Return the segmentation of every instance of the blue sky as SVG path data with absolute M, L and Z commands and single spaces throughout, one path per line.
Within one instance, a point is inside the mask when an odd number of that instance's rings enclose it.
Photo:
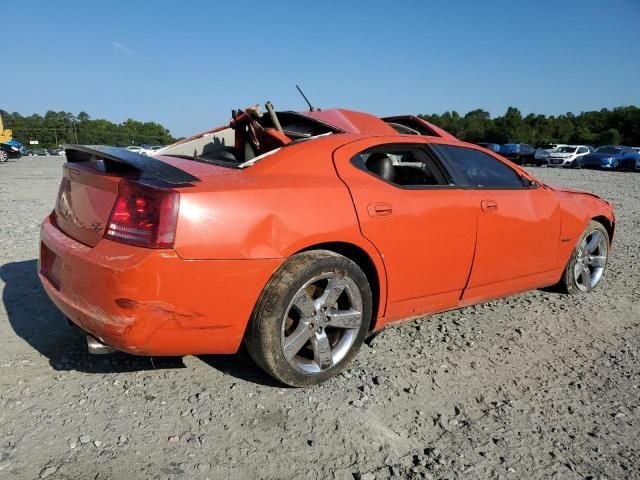
M 318 107 L 339 106 L 378 114 L 462 112 L 482 107 L 495 116 L 503 113 L 510 104 L 527 113 L 557 114 L 625 105 L 640 105 L 640 0 L 438 1 L 250 1 L 150 1 L 2 0 L 3 10 L 11 12 L 11 21 L 3 20 L 3 65 L 16 67 L 2 72 L 0 108 L 25 114 L 50 110 L 85 111 L 93 117 L 119 122 L 129 118 L 158 121 L 168 127 L 174 135 L 184 135 L 226 122 L 231 109 L 270 100 L 280 109 L 304 110 L 305 106 L 294 87 L 298 83 Z

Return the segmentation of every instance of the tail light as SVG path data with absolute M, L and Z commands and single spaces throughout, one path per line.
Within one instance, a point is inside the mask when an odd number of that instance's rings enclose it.
M 108 222 L 105 238 L 125 244 L 149 248 L 172 248 L 174 243 L 179 205 L 179 195 L 176 191 L 152 187 L 128 180 L 121 180 L 118 187 L 118 194 Z

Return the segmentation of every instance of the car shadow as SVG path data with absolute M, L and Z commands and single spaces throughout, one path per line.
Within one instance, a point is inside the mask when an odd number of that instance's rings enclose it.
M 225 374 L 236 378 L 240 380 L 270 387 L 285 388 L 287 387 L 280 383 L 267 374 L 254 363 L 243 345 L 235 355 L 199 355 L 198 358 L 211 367 Z
M 35 259 L 0 265 L 0 277 L 5 284 L 2 299 L 9 323 L 17 335 L 37 351 L 48 359 L 53 369 L 61 371 L 79 371 L 89 373 L 112 373 L 185 367 L 181 357 L 143 357 L 128 355 L 120 352 L 107 355 L 90 355 L 87 350 L 85 335 L 79 328 L 70 325 L 48 297 L 41 284 L 37 274 L 37 261 Z

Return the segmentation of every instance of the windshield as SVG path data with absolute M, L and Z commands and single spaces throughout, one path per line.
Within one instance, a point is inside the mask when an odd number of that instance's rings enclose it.
M 552 144 L 547 144 L 540 147 L 540 148 L 544 150 L 552 150 L 556 148 L 556 145 Z
M 577 149 L 577 147 L 561 147 L 556 150 L 557 153 L 575 153 Z
M 622 149 L 621 147 L 607 146 L 602 146 L 604 147 L 600 147 L 595 150 L 595 153 L 601 153 L 614 154 L 621 153 Z

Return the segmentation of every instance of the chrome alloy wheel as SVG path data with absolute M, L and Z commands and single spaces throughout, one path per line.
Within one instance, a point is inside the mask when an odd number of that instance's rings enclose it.
M 333 272 L 328 272 L 317 276 L 306 282 L 294 296 L 286 311 L 281 336 L 281 344 L 285 359 L 295 369 L 304 373 L 316 373 L 327 369 L 340 362 L 347 354 L 356 340 L 363 318 L 363 304 L 361 292 L 354 280 L 346 275 Z
M 578 248 L 574 270 L 574 277 L 576 285 L 581 291 L 588 292 L 597 285 L 601 278 L 607 262 L 608 250 L 608 244 L 604 235 L 598 230 L 594 230 L 586 235 Z

